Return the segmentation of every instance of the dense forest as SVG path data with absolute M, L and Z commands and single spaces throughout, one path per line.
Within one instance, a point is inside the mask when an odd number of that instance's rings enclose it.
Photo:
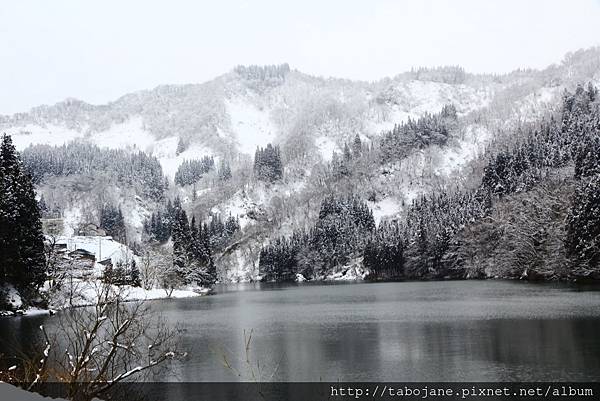
M 262 249 L 259 262 L 261 274 L 264 280 L 295 280 L 298 273 L 307 278 L 322 278 L 336 266 L 344 265 L 361 251 L 365 245 L 365 241 L 375 229 L 375 222 L 372 214 L 365 203 L 356 197 L 346 198 L 339 198 L 332 196 L 322 202 L 317 221 L 314 227 L 308 232 L 295 233 L 290 239 L 280 238 L 270 245 Z
M 67 145 L 59 146 L 40 145 L 30 146 L 22 152 L 23 162 L 27 170 L 32 176 L 35 183 L 40 183 L 51 177 L 102 173 L 122 184 L 137 187 L 144 196 L 156 201 L 163 200 L 164 192 L 168 185 L 165 181 L 160 163 L 156 158 L 140 151 L 131 153 L 121 149 L 107 149 L 86 143 L 72 142 Z
M 272 182 L 276 181 L 282 178 L 284 173 L 282 160 L 281 159 L 281 152 L 278 146 L 274 146 L 270 143 L 264 148 L 258 148 L 255 153 L 253 170 L 256 178 L 261 181 Z
M 445 105 L 439 113 L 435 114 L 425 113 L 425 115 L 416 120 L 409 118 L 407 122 L 395 126 L 392 130 L 384 133 L 379 141 L 380 157 L 381 162 L 384 163 L 401 159 L 405 157 L 415 149 L 421 149 L 431 145 L 443 145 L 447 143 L 449 132 L 456 123 L 457 117 L 456 108 L 452 105 Z
M 143 242 L 163 244 L 169 240 L 173 233 L 173 227 L 181 216 L 177 214 L 182 210 L 180 198 L 176 198 L 174 202 L 168 201 L 155 212 L 152 213 L 149 219 L 144 222 L 143 233 Z M 197 227 L 200 233 L 208 238 L 208 242 L 212 251 L 217 251 L 225 247 L 236 233 L 241 230 L 239 219 L 231 215 L 224 219 L 220 214 L 209 213 L 205 221 L 199 222 Z M 189 223 L 195 227 L 196 216 L 193 216 L 194 224 Z
M 260 261 L 261 276 L 265 280 L 294 280 L 299 273 L 307 279 L 318 279 L 326 271 L 344 267 L 354 258 L 361 260 L 372 279 L 421 279 L 497 277 L 539 279 L 599 279 L 600 239 L 600 187 L 600 103 L 597 89 L 590 84 L 586 89 L 580 85 L 574 93 L 565 93 L 560 119 L 550 119 L 524 134 L 524 139 L 490 156 L 478 187 L 469 191 L 439 191 L 417 198 L 407 211 L 403 220 L 374 225 L 364 202 L 357 197 L 348 200 L 331 198 L 323 202 L 317 223 L 308 233 L 296 232 L 289 238 L 281 238 L 262 249 Z M 382 137 L 379 156 L 401 158 L 407 142 L 413 145 L 424 140 L 444 141 L 446 125 L 440 121 L 455 119 L 455 111 L 448 107 L 438 116 L 426 116 L 421 120 L 398 126 Z M 359 155 L 346 146 L 342 160 L 348 160 Z
M 180 166 L 179 166 L 174 178 L 175 183 L 180 186 L 191 185 L 199 181 L 203 175 L 214 169 L 214 157 L 206 156 L 199 160 L 184 160 Z

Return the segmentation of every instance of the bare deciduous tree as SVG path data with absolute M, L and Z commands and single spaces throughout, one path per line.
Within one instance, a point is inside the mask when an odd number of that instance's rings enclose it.
M 124 302 L 125 295 L 120 288 L 106 285 L 99 285 L 97 289 L 97 303 L 91 308 L 72 308 L 61 313 L 56 317 L 57 322 L 49 337 L 42 326 L 46 345 L 41 356 L 35 355 L 20 365 L 0 373 L 1 380 L 20 384 L 30 390 L 35 390 L 39 384 L 47 382 L 60 382 L 66 386 L 68 399 L 86 401 L 101 396 L 111 390 L 115 384 L 154 373 L 167 362 L 186 355 L 177 348 L 178 331 L 168 327 L 160 317 L 153 316 L 145 302 Z

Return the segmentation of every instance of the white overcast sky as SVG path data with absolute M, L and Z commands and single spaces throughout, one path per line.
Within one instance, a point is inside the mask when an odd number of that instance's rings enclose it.
M 470 72 L 505 72 L 521 67 L 543 67 L 561 60 L 566 52 L 600 44 L 600 0 L 414 0 L 335 0 L 167 1 L 111 1 L 18 0 L 0 2 L 0 114 L 27 111 L 31 106 L 54 103 L 68 97 L 75 97 L 94 104 L 105 103 L 131 91 L 152 88 L 160 84 L 204 82 L 240 64 L 268 64 L 288 62 L 292 67 L 311 74 L 368 80 L 374 80 L 408 70 L 414 66 L 461 65 Z

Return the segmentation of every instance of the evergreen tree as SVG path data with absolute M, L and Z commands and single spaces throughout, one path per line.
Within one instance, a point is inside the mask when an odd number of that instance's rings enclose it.
M 184 160 L 175 174 L 174 180 L 177 185 L 182 186 L 191 185 L 199 181 L 203 175 L 214 169 L 214 158 L 211 156 L 206 156 L 199 160 Z
M 592 136 L 583 141 L 583 143 L 579 144 L 575 153 L 575 178 L 589 177 L 600 173 L 600 132 L 597 134 Z
M 343 154 L 343 158 L 344 162 L 350 162 L 350 161 L 352 158 L 352 154 L 350 150 L 350 148 L 346 142 L 344 145 Z
M 254 173 L 257 179 L 268 182 L 273 182 L 282 179 L 284 171 L 279 147 L 269 144 L 264 148 L 257 148 L 254 161 Z
M 176 152 L 176 154 L 177 156 L 184 152 L 186 150 L 187 146 L 186 142 L 181 138 L 179 138 L 178 141 Z
M 144 232 L 147 237 L 146 238 L 151 241 L 156 241 L 160 243 L 164 243 L 170 238 L 171 234 L 171 221 L 168 212 L 162 211 L 160 209 L 152 213 L 150 218 L 144 222 Z
M 362 153 L 362 142 L 360 138 L 359 134 L 356 134 L 353 140 L 352 147 L 352 153 L 355 158 L 361 157 Z
M 578 184 L 574 198 L 573 198 L 571 210 L 568 216 L 566 246 L 567 250 L 574 260 L 576 264 L 576 269 L 591 270 L 598 269 L 600 262 L 600 175 L 596 175 L 591 178 L 584 179 Z
M 116 207 L 110 204 L 104 204 L 100 211 L 100 227 L 106 231 L 107 235 L 111 236 L 117 241 L 124 244 L 126 243 L 126 229 L 123 215 L 120 207 Z
M 297 274 L 302 274 L 306 279 L 320 278 L 324 275 L 332 272 L 335 268 L 343 266 L 351 259 L 360 257 L 365 245 L 375 228 L 375 222 L 371 211 L 365 202 L 356 197 L 338 197 L 331 195 L 323 200 L 316 225 L 307 233 L 301 232 L 295 232 L 290 239 L 282 238 L 276 239 L 272 244 L 262 249 L 259 264 L 259 269 L 263 280 L 286 281 L 294 280 Z
M 212 249 L 221 250 L 229 243 L 236 232 L 240 231 L 239 219 L 230 215 L 225 221 L 220 214 L 211 213 L 209 216 L 209 221 L 207 225 L 207 230 L 206 235 L 208 235 L 209 241 Z
M 196 224 L 196 220 L 193 216 L 191 223 L 188 220 L 186 212 L 182 209 L 180 201 L 176 198 L 174 207 L 175 211 L 175 217 L 172 228 L 173 252 L 173 264 L 176 271 L 183 283 L 188 284 L 196 284 L 205 286 L 214 284 L 216 280 L 216 268 L 213 261 L 208 234 L 208 231 Z
M 176 199 L 175 213 L 172 225 L 173 258 L 173 264 L 183 280 L 186 274 L 185 272 L 188 266 L 188 250 L 190 247 L 190 230 L 186 212 L 181 208 Z
M 383 222 L 377 229 L 372 238 L 366 245 L 363 254 L 363 261 L 364 265 L 369 271 L 369 279 L 399 279 L 404 278 L 404 253 L 403 235 L 400 231 L 400 225 L 393 223 L 389 223 Z
M 427 113 L 416 120 L 409 118 L 406 122 L 399 125 L 395 125 L 393 129 L 383 134 L 378 141 L 378 147 L 380 151 L 380 161 L 383 163 L 399 160 L 405 157 L 414 149 L 421 149 L 431 145 L 443 145 L 447 143 L 450 130 L 455 126 L 457 118 L 456 109 L 451 105 L 447 105 L 439 114 L 431 114 Z
M 226 181 L 232 178 L 231 168 L 229 164 L 230 163 L 223 159 L 220 163 L 218 174 L 219 180 L 224 181 Z
M 13 284 L 23 289 L 32 287 L 36 289 L 45 279 L 45 265 L 44 246 L 39 205 L 35 198 L 33 183 L 31 176 L 25 172 L 21 161 L 12 143 L 11 137 L 3 134 L 0 149 L 0 283 L 8 283 Z
M 43 195 L 41 195 L 38 204 L 41 215 L 43 218 L 49 211 L 49 209 L 47 205 Z
M 141 287 L 142 282 L 141 281 L 141 275 L 139 269 L 136 264 L 135 259 L 132 259 L 130 266 L 130 271 L 129 275 L 130 277 L 130 285 L 136 287 Z

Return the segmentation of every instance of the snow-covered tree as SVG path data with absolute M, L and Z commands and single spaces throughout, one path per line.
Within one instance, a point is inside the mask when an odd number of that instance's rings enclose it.
M 282 178 L 284 171 L 279 147 L 269 144 L 264 148 L 257 148 L 254 160 L 254 174 L 257 179 L 268 182 L 273 182 Z
M 199 181 L 203 175 L 214 169 L 214 159 L 210 156 L 206 156 L 198 160 L 184 160 L 175 174 L 174 180 L 176 184 L 182 186 L 191 185 Z
M 21 160 L 12 143 L 11 137 L 3 134 L 0 149 L 0 284 L 13 284 L 22 289 L 31 289 L 35 291 L 45 278 L 45 258 L 40 209 L 36 199 L 32 179 L 24 170 Z
M 170 361 L 185 357 L 185 353 L 179 350 L 178 330 L 168 327 L 162 319 L 151 314 L 148 305 L 142 301 L 125 303 L 127 292 L 123 288 L 100 284 L 96 289 L 95 304 L 87 308 L 77 308 L 57 316 L 58 320 L 48 332 L 42 325 L 41 328 L 44 345 L 42 350 L 25 358 L 10 371 L 0 373 L 0 380 L 24 387 L 31 391 L 36 391 L 46 383 L 61 383 L 68 399 L 86 401 L 101 398 L 125 398 L 131 394 L 122 393 L 115 395 L 116 388 L 118 383 L 129 381 L 133 378 L 140 380 L 152 378 L 151 374 Z

